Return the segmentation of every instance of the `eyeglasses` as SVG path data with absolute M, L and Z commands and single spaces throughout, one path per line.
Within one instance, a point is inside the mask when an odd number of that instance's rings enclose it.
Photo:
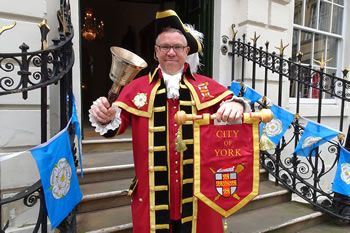
M 159 51 L 166 53 L 164 52 L 169 52 L 171 48 L 176 52 L 178 53 L 179 51 L 179 53 L 184 51 L 184 49 L 188 46 L 176 45 L 171 46 L 169 45 L 155 45 L 161 50 Z

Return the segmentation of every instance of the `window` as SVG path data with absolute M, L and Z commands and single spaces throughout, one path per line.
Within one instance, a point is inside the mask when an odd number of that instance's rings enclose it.
M 344 0 L 295 0 L 294 9 L 294 23 L 292 57 L 293 61 L 297 61 L 296 55 L 300 50 L 303 54 L 301 64 L 306 66 L 310 65 L 314 70 L 319 70 L 319 64 L 315 60 L 321 61 L 322 57 L 325 60 L 329 60 L 325 66 L 324 72 L 331 75 L 334 74 L 340 77 L 342 54 L 338 54 L 343 50 L 341 48 L 343 39 Z M 301 85 L 302 94 L 301 98 L 318 98 L 317 90 L 308 90 L 311 88 L 306 85 Z M 296 97 L 296 83 L 291 81 L 290 97 Z M 311 79 L 307 82 L 317 82 L 317 72 L 310 77 L 310 75 L 305 74 L 305 79 Z M 329 95 L 325 95 L 324 98 L 332 98 Z

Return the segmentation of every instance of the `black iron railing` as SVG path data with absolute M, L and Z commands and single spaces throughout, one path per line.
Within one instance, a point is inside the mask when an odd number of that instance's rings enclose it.
M 293 63 L 292 59 L 285 59 L 283 52 L 286 47 L 281 43 L 279 50 L 279 54 L 269 52 L 269 44 L 267 41 L 264 47 L 257 47 L 257 37 L 254 35 L 253 43 L 247 42 L 245 34 L 241 39 L 236 39 L 236 32 L 234 31 L 232 40 L 228 42 L 233 47 L 229 55 L 232 59 L 232 80 L 245 82 L 245 76 L 247 67 L 251 68 L 251 79 L 248 81 L 254 90 L 258 79 L 263 82 L 263 93 L 264 97 L 253 106 L 259 108 L 269 108 L 272 102 L 269 98 L 268 87 L 272 75 L 275 81 L 278 77 L 278 95 L 276 105 L 281 106 L 283 93 L 283 83 L 287 81 L 290 82 L 291 92 L 295 90 L 296 95 L 292 96 L 296 99 L 295 109 L 290 111 L 294 111 L 296 117 L 288 131 L 274 150 L 261 151 L 261 166 L 276 178 L 276 184 L 280 183 L 309 203 L 313 206 L 334 216 L 345 221 L 350 221 L 350 198 L 346 196 L 336 193 L 324 188 L 321 182 L 324 177 L 336 169 L 339 156 L 339 144 L 335 141 L 329 141 L 327 147 L 327 151 L 322 151 L 317 148 L 315 157 L 309 156 L 305 158 L 301 158 L 295 154 L 285 152 L 289 146 L 295 148 L 304 129 L 304 127 L 300 124 L 298 116 L 301 116 L 300 107 L 303 91 L 313 91 L 316 93 L 317 109 L 317 122 L 321 124 L 324 97 L 336 99 L 339 103 L 339 131 L 343 131 L 343 123 L 345 102 L 350 102 L 350 83 L 347 79 L 348 70 L 344 68 L 342 78 L 337 77 L 333 74 L 331 75 L 324 72 L 325 60 L 318 61 L 320 69 L 316 70 L 309 66 L 300 65 L 302 53 L 297 54 L 297 61 Z M 349 138 L 350 128 L 349 124 L 348 136 L 345 148 L 350 148 L 350 140 Z M 344 137 L 339 137 L 340 143 L 344 145 Z
M 52 84 L 59 85 L 60 89 L 60 93 L 58 97 L 60 101 L 60 129 L 65 128 L 72 114 L 72 69 L 74 61 L 74 56 L 72 44 L 73 33 L 73 29 L 70 18 L 70 6 L 69 1 L 64 0 L 60 0 L 60 8 L 57 12 L 57 16 L 59 23 L 59 38 L 53 39 L 53 44 L 48 47 L 46 40 L 49 28 L 45 20 L 39 25 L 41 34 L 42 47 L 40 51 L 28 52 L 29 48 L 24 42 L 20 47 L 21 52 L 17 53 L 0 53 L 0 74 L 5 74 L 0 76 L 0 97 L 3 96 L 16 93 L 22 93 L 23 99 L 27 99 L 30 91 L 36 89 L 41 89 L 41 142 L 47 142 L 47 106 L 48 102 L 47 87 Z M 42 189 L 41 181 L 39 180 L 30 187 L 10 198 L 2 199 L 0 194 L 0 207 L 18 200 L 23 200 L 24 204 L 29 207 L 33 206 L 39 201 L 40 207 L 37 221 L 33 232 L 38 232 L 40 228 L 42 232 L 47 232 L 47 215 L 43 190 Z M 58 228 L 63 232 L 75 232 L 75 216 L 74 210 Z M 71 124 L 68 129 L 72 149 L 74 156 L 76 151 L 74 143 L 74 130 Z M 1 222 L 0 231 L 4 232 L 9 224 L 8 220 L 4 220 L 5 224 Z M 2 221 L 1 210 L 0 212 L 0 219 Z M 74 157 L 76 164 L 77 159 Z

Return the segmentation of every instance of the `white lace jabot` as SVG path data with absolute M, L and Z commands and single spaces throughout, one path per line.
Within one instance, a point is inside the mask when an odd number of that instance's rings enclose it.
M 165 85 L 167 89 L 167 98 L 170 99 L 179 99 L 179 91 L 180 87 L 179 83 L 181 79 L 183 68 L 181 68 L 179 72 L 174 75 L 172 75 L 165 73 L 162 69 L 162 73 L 164 80 Z

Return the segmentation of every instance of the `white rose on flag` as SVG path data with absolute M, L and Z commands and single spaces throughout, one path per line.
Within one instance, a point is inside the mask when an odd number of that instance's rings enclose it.
M 350 184 L 350 164 L 348 163 L 344 163 L 342 164 L 341 165 L 341 178 L 346 184 Z
M 50 181 L 51 186 L 50 190 L 52 190 L 52 194 L 56 200 L 64 197 L 68 192 L 70 188 L 70 187 L 72 172 L 71 168 L 68 162 L 65 158 L 61 158 L 56 165 L 51 174 Z

